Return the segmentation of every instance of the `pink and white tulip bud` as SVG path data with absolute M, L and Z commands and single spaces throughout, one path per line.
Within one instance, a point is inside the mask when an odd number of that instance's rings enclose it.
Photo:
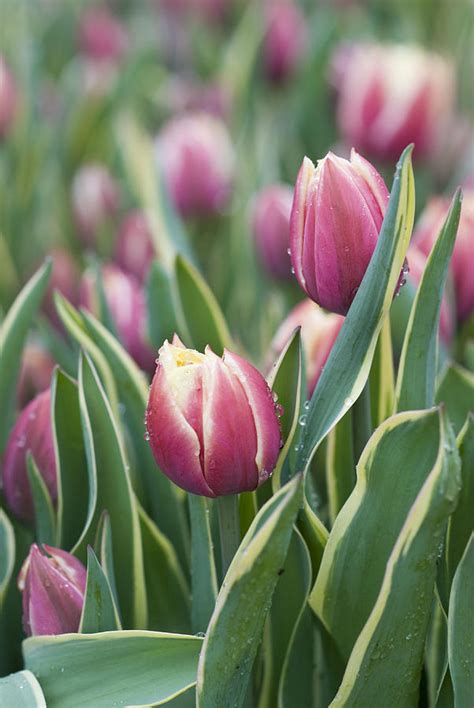
M 123 220 L 118 232 L 115 251 L 115 259 L 119 266 L 126 272 L 134 276 L 138 281 L 143 282 L 148 274 L 149 269 L 154 257 L 154 248 L 150 228 L 145 214 L 138 209 L 127 214 Z
M 301 326 L 301 337 L 305 361 L 308 390 L 308 396 L 312 395 L 344 320 L 341 315 L 326 312 L 311 300 L 307 299 L 295 306 L 281 324 L 276 333 L 271 344 L 272 360 L 275 360 L 284 348 L 296 328 Z
M 14 80 L 10 70 L 2 55 L 0 53 L 0 140 L 4 139 L 10 131 L 14 118 L 17 102 L 17 92 Z
M 82 563 L 72 555 L 60 549 L 44 544 L 41 550 L 38 545 L 33 544 L 18 576 L 18 587 L 22 594 L 23 616 L 23 625 L 26 636 L 53 635 L 78 632 L 84 601 L 87 573 Z
M 277 461 L 280 445 L 280 427 L 272 393 L 262 375 L 243 358 L 226 350 L 221 359 L 207 347 L 204 354 L 186 347 L 175 337 L 171 345 L 167 340 L 160 350 L 156 372 L 152 382 L 146 415 L 147 438 L 155 458 L 162 471 L 177 485 L 189 492 L 209 497 L 233 494 L 253 490 L 269 478 Z
M 312 300 L 329 311 L 346 315 L 363 278 L 375 248 L 388 202 L 389 194 L 383 179 L 371 164 L 352 149 L 350 161 L 330 153 L 315 166 L 306 156 L 297 177 L 290 221 L 290 244 L 292 265 L 300 286 Z
M 39 340 L 33 339 L 27 343 L 24 349 L 18 385 L 18 398 L 19 404 L 22 408 L 39 393 L 45 390 L 50 386 L 52 374 L 55 364 L 54 360 L 49 352 Z
M 291 278 L 291 264 L 289 255 L 290 235 L 290 228 L 289 223 L 293 197 L 293 190 L 286 185 L 276 184 L 265 188 L 257 195 L 253 217 L 253 231 L 261 262 L 270 275 L 275 278 L 284 280 Z
M 338 121 L 341 132 L 347 143 L 366 153 L 383 160 L 396 160 L 404 148 L 412 141 L 415 145 L 414 154 L 418 157 L 431 157 L 438 150 L 441 139 L 453 119 L 455 99 L 455 78 L 452 64 L 437 54 L 429 53 L 418 47 L 406 45 L 355 45 L 347 52 L 346 46 L 342 49 L 345 62 L 338 62 L 337 57 L 334 63 L 338 66 L 339 84 Z
M 146 329 L 146 303 L 143 291 L 138 281 L 132 276 L 126 273 L 114 264 L 107 264 L 102 269 L 102 280 L 105 297 L 117 334 L 125 349 L 141 368 L 150 373 L 154 370 L 155 355 L 147 340 Z M 80 305 L 97 317 L 100 312 L 100 304 L 95 274 L 91 269 L 84 273 L 80 286 Z
M 171 119 L 162 129 L 156 141 L 157 158 L 163 174 L 170 195 L 179 213 L 185 217 L 210 214 L 218 212 L 224 208 L 230 195 L 234 171 L 235 156 L 233 147 L 224 123 L 214 116 L 204 113 L 189 113 Z
M 474 263 L 474 189 L 467 188 L 464 193 L 458 230 L 450 266 L 450 272 L 453 280 L 456 302 L 457 316 L 460 322 L 465 321 L 474 311 L 474 277 L 473 273 Z M 414 232 L 413 239 L 416 246 L 424 253 L 428 255 L 441 229 L 450 207 L 450 200 L 440 197 L 435 197 L 430 201 L 422 214 Z
M 27 470 L 27 453 L 31 453 L 48 490 L 54 505 L 57 498 L 57 477 L 51 418 L 51 392 L 49 388 L 33 399 L 21 412 L 10 434 L 4 456 L 3 465 L 3 491 L 7 505 L 14 515 L 24 522 L 29 523 L 34 522 L 34 508 Z
M 128 39 L 126 31 L 122 24 L 117 18 L 104 8 L 93 8 L 85 12 L 80 19 L 79 34 L 79 44 L 81 52 L 90 60 L 102 62 L 118 63 L 127 51 L 128 45 Z
M 72 205 L 77 227 L 86 244 L 92 245 L 99 231 L 116 212 L 119 204 L 119 192 L 117 184 L 104 165 L 92 163 L 80 168 L 74 178 L 72 186 Z
M 283 81 L 294 73 L 301 58 L 304 47 L 306 36 L 305 20 L 299 7 L 291 0 L 273 0 L 265 6 L 265 19 L 266 29 L 263 42 L 264 62 L 266 72 L 270 80 L 278 83 Z

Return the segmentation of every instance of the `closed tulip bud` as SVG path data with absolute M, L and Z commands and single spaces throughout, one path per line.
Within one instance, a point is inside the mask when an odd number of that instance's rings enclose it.
M 117 18 L 104 8 L 94 8 L 85 12 L 80 19 L 79 34 L 79 44 L 81 52 L 89 59 L 95 61 L 116 63 L 120 61 L 128 49 L 128 38 L 124 28 Z
M 18 399 L 20 406 L 24 406 L 39 393 L 45 390 L 50 386 L 52 374 L 55 364 L 54 360 L 49 352 L 39 340 L 33 339 L 25 346 L 23 354 L 18 386 Z
M 124 347 L 140 367 L 151 374 L 154 369 L 155 355 L 147 340 L 146 327 L 146 303 L 143 291 L 139 283 L 133 276 L 129 275 L 113 264 L 107 264 L 102 269 L 102 281 L 106 302 L 118 336 Z M 80 305 L 96 316 L 100 314 L 100 303 L 95 274 L 91 269 L 84 273 L 80 286 Z
M 72 555 L 60 549 L 45 545 L 41 548 L 33 544 L 20 572 L 17 585 L 22 593 L 23 617 L 23 625 L 26 636 L 51 635 L 78 632 L 84 601 L 87 574 L 84 565 Z
M 261 262 L 270 275 L 278 279 L 289 279 L 291 275 L 291 264 L 289 256 L 289 224 L 293 195 L 291 188 L 282 184 L 276 184 L 263 189 L 257 196 L 254 209 L 253 220 L 253 230 Z
M 306 35 L 305 20 L 298 6 L 290 0 L 273 0 L 265 7 L 265 16 L 266 28 L 263 45 L 265 70 L 270 80 L 277 82 L 282 82 L 294 73 L 301 57 L 305 42 Z
M 167 342 L 161 347 L 156 371 L 151 387 L 146 416 L 147 437 L 156 461 L 164 473 L 177 485 L 191 493 L 213 497 L 254 490 L 269 477 L 277 461 L 280 445 L 280 429 L 273 396 L 261 374 L 243 358 L 226 350 L 221 359 L 207 347 L 204 354 L 184 347 L 175 336 L 173 344 Z
M 295 306 L 277 330 L 271 345 L 272 355 L 274 361 L 284 348 L 296 328 L 301 326 L 301 336 L 305 362 L 308 391 L 308 396 L 312 395 L 344 320 L 341 315 L 326 312 L 315 303 L 307 299 Z
M 119 204 L 119 194 L 117 185 L 106 168 L 99 164 L 87 164 L 80 168 L 74 178 L 72 186 L 72 205 L 77 227 L 85 243 L 92 245 L 99 231 L 116 212 Z
M 31 523 L 34 519 L 34 508 L 27 470 L 27 453 L 31 453 L 48 490 L 54 505 L 57 498 L 57 478 L 51 418 L 51 391 L 47 389 L 32 400 L 21 412 L 10 434 L 4 456 L 3 465 L 3 490 L 7 505 L 14 515 L 26 523 Z
M 290 220 L 290 241 L 292 266 L 300 285 L 312 300 L 328 310 L 342 315 L 346 314 L 360 285 L 374 251 L 382 224 L 389 196 L 385 183 L 373 166 L 352 149 L 350 161 L 330 153 L 315 167 L 309 159 L 305 158 L 298 174 Z
M 474 253 L 474 189 L 467 188 L 464 193 L 458 230 L 450 266 L 450 272 L 453 280 L 458 321 L 463 322 L 474 312 L 474 279 L 473 275 Z M 450 207 L 450 200 L 440 197 L 435 197 L 430 201 L 422 214 L 414 232 L 413 239 L 416 246 L 424 253 L 428 255 L 441 229 Z
M 116 243 L 115 256 L 115 260 L 122 269 L 136 278 L 141 282 L 145 280 L 154 256 L 154 248 L 151 234 L 147 219 L 143 212 L 136 210 L 126 215 L 119 229 Z
M 341 131 L 347 143 L 366 153 L 383 160 L 396 160 L 404 148 L 412 141 L 415 145 L 414 155 L 418 157 L 432 156 L 439 146 L 439 142 L 453 118 L 455 98 L 455 82 L 453 66 L 441 56 L 426 52 L 417 46 L 389 45 L 360 45 L 352 47 L 350 53 L 343 49 L 347 61 L 343 63 L 344 70 L 339 72 L 339 85 L 338 120 Z M 342 64 L 336 58 L 335 65 Z
M 10 131 L 13 121 L 17 103 L 17 93 L 14 80 L 10 70 L 2 55 L 0 55 L 0 140 L 5 138 Z
M 417 288 L 421 280 L 426 266 L 427 256 L 415 245 L 411 245 L 408 250 L 407 257 L 409 265 L 409 273 L 408 277 L 412 284 Z M 439 333 L 441 338 L 445 345 L 449 345 L 452 340 L 454 332 L 454 320 L 453 315 L 449 301 L 445 294 L 442 299 L 440 313 Z
M 54 301 L 54 292 L 57 291 L 63 295 L 66 299 L 74 305 L 76 305 L 78 300 L 78 292 L 80 276 L 79 268 L 70 253 L 66 249 L 60 248 L 55 248 L 49 254 L 52 259 L 52 271 L 50 280 L 44 300 L 43 309 L 51 321 L 57 328 L 62 329 L 61 321 L 57 313 Z
M 178 211 L 185 217 L 216 213 L 223 209 L 230 195 L 235 160 L 233 147 L 224 123 L 214 116 L 204 113 L 190 113 L 171 119 L 163 128 L 156 141 L 157 158 L 162 170 L 169 193 Z

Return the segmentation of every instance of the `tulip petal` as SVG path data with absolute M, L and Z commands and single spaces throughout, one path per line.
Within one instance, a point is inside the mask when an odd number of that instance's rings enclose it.
M 306 285 L 305 276 L 303 270 L 303 237 L 306 218 L 306 208 L 309 185 L 315 174 L 315 166 L 309 158 L 305 157 L 299 171 L 295 187 L 293 202 L 290 218 L 290 244 L 292 265 L 299 283 L 304 290 L 306 290 Z

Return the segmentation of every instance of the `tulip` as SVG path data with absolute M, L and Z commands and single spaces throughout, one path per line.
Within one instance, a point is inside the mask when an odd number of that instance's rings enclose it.
M 123 345 L 130 355 L 142 369 L 150 373 L 154 370 L 155 355 L 147 340 L 146 329 L 146 303 L 144 295 L 139 283 L 133 276 L 129 275 L 113 264 L 107 264 L 102 269 L 102 280 L 106 302 L 108 307 L 119 338 Z M 97 317 L 100 313 L 100 303 L 96 285 L 96 276 L 91 269 L 84 273 L 80 286 L 80 305 Z
M 234 151 L 225 124 L 213 115 L 202 113 L 188 113 L 170 120 L 163 128 L 156 141 L 157 158 L 163 173 L 169 193 L 178 211 L 185 217 L 214 213 L 222 210 L 229 198 L 234 168 Z
M 103 165 L 93 163 L 82 166 L 74 177 L 72 188 L 72 205 L 77 227 L 86 244 L 91 245 L 109 218 L 114 215 L 118 207 L 119 199 L 118 187 L 108 171 Z
M 301 326 L 301 337 L 304 356 L 308 391 L 308 397 L 312 395 L 344 320 L 341 315 L 326 312 L 315 303 L 307 298 L 294 307 L 279 327 L 271 343 L 272 360 L 275 360 L 284 348 L 296 328 Z
M 474 262 L 474 189 L 468 187 L 464 192 L 460 221 L 450 266 L 450 272 L 453 280 L 458 321 L 465 322 L 474 311 L 474 278 L 473 274 Z M 433 245 L 437 238 L 450 207 L 450 200 L 440 197 L 435 197 L 430 201 L 422 214 L 414 232 L 413 239 L 415 244 L 425 255 L 429 254 Z
M 5 452 L 3 464 L 3 490 L 7 505 L 15 516 L 28 524 L 34 521 L 34 508 L 27 470 L 27 452 L 31 453 L 48 490 L 54 505 L 57 498 L 57 478 L 51 418 L 51 392 L 49 388 L 33 399 L 22 411 L 10 434 Z
M 291 277 L 291 265 L 289 255 L 289 223 L 293 196 L 291 188 L 282 184 L 276 184 L 263 189 L 257 196 L 253 218 L 253 230 L 261 262 L 270 275 L 278 279 L 287 279 Z
M 226 350 L 221 359 L 207 347 L 204 354 L 186 347 L 175 337 L 171 345 L 167 340 L 160 349 L 156 372 L 152 382 L 146 415 L 147 438 L 155 458 L 162 471 L 176 484 L 189 492 L 210 497 L 234 494 L 255 489 L 269 477 L 277 461 L 280 444 L 280 429 L 273 396 L 261 374 L 243 358 Z
M 55 248 L 49 254 L 52 259 L 52 271 L 50 280 L 44 300 L 43 309 L 51 321 L 57 328 L 61 329 L 61 323 L 54 304 L 54 292 L 58 291 L 70 302 L 74 305 L 78 302 L 78 293 L 80 274 L 79 269 L 70 253 L 66 249 L 60 248 Z
M 82 563 L 72 555 L 60 549 L 45 544 L 42 551 L 38 545 L 33 544 L 19 574 L 18 586 L 22 594 L 23 616 L 23 625 L 26 636 L 45 635 L 53 635 L 78 632 L 83 606 L 86 584 L 86 570 Z
M 343 47 L 343 62 L 336 57 L 339 95 L 337 114 L 340 131 L 349 145 L 383 160 L 397 159 L 402 150 L 411 142 L 415 143 L 414 154 L 418 157 L 432 156 L 439 147 L 439 142 L 453 119 L 455 99 L 455 78 L 452 64 L 437 54 L 429 53 L 416 46 L 392 45 L 354 45 L 349 52 Z
M 118 63 L 128 49 L 128 38 L 124 28 L 117 18 L 104 8 L 95 8 L 86 11 L 80 19 L 79 34 L 79 45 L 82 53 L 91 61 Z
M 267 3 L 265 10 L 265 21 L 266 27 L 263 44 L 264 64 L 267 75 L 273 82 L 282 82 L 294 73 L 301 57 L 306 35 L 304 18 L 298 6 L 290 0 L 277 0 Z
M 4 139 L 11 129 L 17 104 L 17 93 L 14 80 L 10 70 L 2 55 L 0 53 L 0 140 Z
M 128 213 L 122 223 L 119 230 L 116 243 L 115 256 L 115 260 L 122 269 L 136 278 L 140 282 L 144 282 L 154 256 L 154 248 L 150 229 L 145 214 L 138 210 Z
M 23 407 L 39 393 L 45 390 L 50 386 L 52 374 L 55 364 L 54 360 L 49 352 L 39 340 L 33 339 L 26 344 L 23 354 L 18 386 L 18 399 L 21 406 Z
M 292 266 L 301 287 L 311 299 L 326 309 L 342 315 L 346 314 L 360 285 L 376 245 L 388 202 L 389 194 L 382 178 L 370 163 L 352 149 L 350 161 L 330 153 L 315 167 L 309 158 L 305 158 L 298 174 L 290 220 L 290 241 Z

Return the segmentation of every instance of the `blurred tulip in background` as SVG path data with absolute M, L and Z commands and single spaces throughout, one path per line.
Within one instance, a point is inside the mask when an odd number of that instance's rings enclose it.
M 117 263 L 122 269 L 136 278 L 142 283 L 145 279 L 154 256 L 154 249 L 150 229 L 145 214 L 138 209 L 127 214 L 124 218 L 119 229 L 115 249 L 115 259 Z
M 80 50 L 91 61 L 117 63 L 122 59 L 128 48 L 128 38 L 124 27 L 120 21 L 104 7 L 86 9 L 80 20 L 78 39 Z
M 72 205 L 78 231 L 86 244 L 93 245 L 99 231 L 116 212 L 119 204 L 119 193 L 118 186 L 105 166 L 97 163 L 90 163 L 81 167 L 75 175 L 72 186 Z
M 264 62 L 266 74 L 273 82 L 280 82 L 290 77 L 295 71 L 303 54 L 306 35 L 305 21 L 301 10 L 297 4 L 291 0 L 273 0 L 266 2 L 264 10 L 266 28 L 263 41 Z
M 12 73 L 3 56 L 0 53 L 0 140 L 4 139 L 11 129 L 14 119 L 17 102 L 17 91 Z
M 18 397 L 19 405 L 23 407 L 38 394 L 45 390 L 50 386 L 52 373 L 55 365 L 54 359 L 50 353 L 45 347 L 40 338 L 35 338 L 28 342 L 24 349 L 18 385 Z
M 274 278 L 286 280 L 291 277 L 291 264 L 289 254 L 289 224 L 293 195 L 293 191 L 289 186 L 282 184 L 275 184 L 264 188 L 256 197 L 253 214 L 253 231 L 261 263 L 269 274 Z

